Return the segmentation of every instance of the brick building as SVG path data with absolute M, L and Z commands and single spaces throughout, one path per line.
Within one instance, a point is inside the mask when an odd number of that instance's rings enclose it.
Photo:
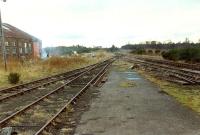
M 5 23 L 2 24 L 3 29 L 5 45 L 6 49 L 7 58 L 13 58 L 11 57 L 20 58 L 24 57 L 27 58 L 34 58 L 41 57 L 41 50 L 42 44 L 41 40 L 19 29 L 9 24 Z M 0 55 L 2 55 L 2 48 L 0 45 Z

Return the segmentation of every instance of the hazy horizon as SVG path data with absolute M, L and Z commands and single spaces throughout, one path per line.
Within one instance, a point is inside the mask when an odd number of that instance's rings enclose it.
M 191 41 L 196 42 L 200 39 L 200 19 L 198 18 L 200 14 L 200 1 L 196 0 L 170 0 L 166 1 L 162 0 L 83 0 L 58 0 L 54 2 L 45 0 L 39 1 L 41 0 L 8 0 L 5 3 L 1 2 L 2 20 L 3 22 L 8 23 L 21 29 L 41 39 L 44 47 L 61 46 L 81 45 L 89 47 L 98 46 L 109 47 L 113 45 L 113 44 L 119 47 L 128 43 L 132 44 L 141 42 L 154 40 L 163 42 L 171 39 L 174 42 L 184 41 L 187 36 Z

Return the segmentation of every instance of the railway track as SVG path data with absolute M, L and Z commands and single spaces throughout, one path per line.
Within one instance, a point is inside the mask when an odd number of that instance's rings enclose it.
M 154 59 L 142 58 L 136 57 L 134 58 L 126 58 L 126 60 L 128 60 L 130 62 L 136 63 L 142 67 L 146 70 L 150 72 L 152 72 L 157 76 L 168 81 L 181 84 L 188 85 L 193 85 L 200 84 L 200 72 L 196 70 L 194 70 L 189 67 L 186 68 L 185 64 L 184 67 L 180 66 L 177 66 L 177 64 L 171 64 L 173 63 L 172 61 L 170 65 L 169 62 L 164 61 L 163 63 L 162 60 L 155 60 L 154 62 Z
M 88 67 L 96 66 L 102 64 L 106 63 L 108 61 L 106 61 L 90 66 L 89 66 L 85 68 L 82 68 L 82 71 L 79 70 L 77 73 L 75 70 L 74 74 L 72 74 L 70 75 L 65 77 L 65 80 L 60 82 L 60 81 L 55 83 L 54 85 L 50 85 L 43 87 L 37 87 L 39 86 L 34 87 L 34 89 L 32 88 L 12 94 L 13 95 L 8 96 L 2 100 L 0 100 L 4 103 L 0 103 L 0 111 L 1 109 L 0 116 L 0 120 L 6 116 L 11 114 L 14 111 L 12 110 L 16 111 L 20 110 L 23 106 L 25 106 L 29 103 L 30 103 L 39 98 L 47 94 L 57 87 L 58 87 L 64 83 L 66 83 L 71 80 L 75 77 L 82 73 L 86 71 L 86 69 L 90 69 Z
M 48 127 L 52 122 L 55 118 L 59 117 L 59 115 L 65 111 L 67 107 L 74 104 L 78 99 L 90 86 L 92 84 L 96 85 L 99 81 L 99 80 L 105 73 L 108 66 L 113 62 L 113 58 L 109 60 L 105 61 L 92 66 L 88 69 L 81 73 L 74 76 L 69 80 L 62 85 L 56 88 L 52 91 L 24 107 L 16 112 L 13 113 L 2 120 L 0 122 L 0 126 L 1 128 L 9 126 L 10 127 L 14 127 L 16 132 L 18 132 L 24 134 L 41 134 L 44 130 L 48 129 Z
M 155 63 L 160 64 L 168 65 L 171 66 L 180 68 L 187 69 L 193 71 L 197 71 L 197 73 L 200 73 L 200 66 L 199 64 L 185 63 L 175 62 L 167 60 L 163 60 L 157 59 L 153 58 L 155 59 L 149 58 L 135 57 L 135 58 L 146 61 Z
M 51 84 L 53 84 L 59 81 L 68 79 L 73 77 L 79 74 L 80 74 L 89 68 L 96 65 L 97 64 L 94 64 L 92 65 L 78 69 L 63 73 L 58 74 L 51 76 L 40 79 L 26 83 L 22 84 L 7 88 L 3 89 L 0 90 L 0 102 L 2 102 L 8 99 L 25 94 L 25 93 L 30 92 L 34 90 L 37 90 L 42 87 L 47 86 Z M 105 60 L 104 62 L 106 62 Z

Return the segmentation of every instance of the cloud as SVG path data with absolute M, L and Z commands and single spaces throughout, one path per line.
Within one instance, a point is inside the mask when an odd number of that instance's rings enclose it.
M 160 40 L 162 41 L 171 39 L 177 41 L 184 40 L 187 36 L 196 42 L 200 36 L 200 20 L 198 16 L 200 15 L 200 1 L 196 0 L 170 0 L 166 1 L 156 0 L 83 0 L 59 0 L 55 1 L 43 0 L 19 0 L 9 0 L 5 3 L 1 3 L 3 21 L 11 24 L 37 37 L 41 38 L 43 42 L 43 46 L 48 46 L 80 44 L 91 46 L 96 45 L 111 46 L 113 43 L 119 46 L 131 41 L 132 43 L 149 40 Z

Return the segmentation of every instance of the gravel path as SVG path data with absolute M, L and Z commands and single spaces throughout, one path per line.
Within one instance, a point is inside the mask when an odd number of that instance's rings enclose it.
M 200 135 L 200 117 L 189 109 L 183 106 L 178 103 L 171 97 L 165 94 L 160 92 L 159 88 L 133 71 L 128 70 L 123 72 L 113 68 L 105 85 L 99 89 L 100 95 L 92 101 L 90 109 L 83 114 L 81 118 L 80 122 L 75 131 L 75 135 Z

